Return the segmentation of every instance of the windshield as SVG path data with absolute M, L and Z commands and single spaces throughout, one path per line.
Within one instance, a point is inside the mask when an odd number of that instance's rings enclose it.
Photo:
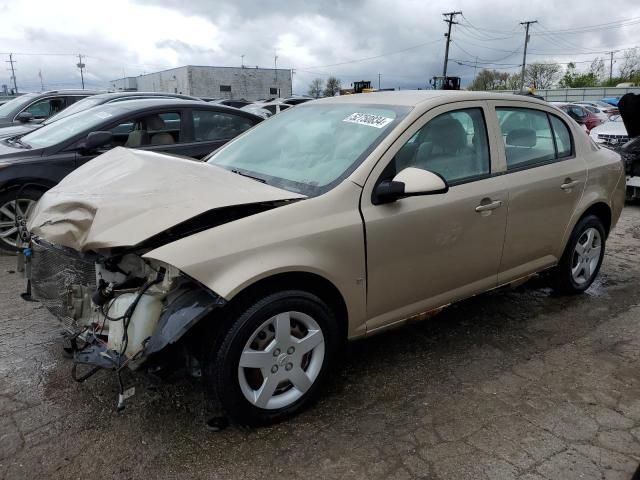
M 86 110 L 94 106 L 101 104 L 101 100 L 88 97 L 87 98 L 80 100 L 73 104 L 69 107 L 54 115 L 42 123 L 46 125 L 66 117 L 73 114 Z
M 309 196 L 315 196 L 329 190 L 354 170 L 375 147 L 395 126 L 410 111 L 409 107 L 384 106 L 353 104 L 310 104 L 299 106 L 279 114 L 260 124 L 209 157 L 208 163 L 242 174 L 250 176 L 274 186 Z
M 605 102 L 601 101 L 596 101 L 592 103 L 594 103 L 598 106 L 602 108 L 607 108 L 609 109 L 616 108 L 611 105 Z
M 90 131 L 94 130 L 96 126 L 104 122 L 113 115 L 108 111 L 103 111 L 103 108 L 94 108 L 61 119 L 53 124 L 45 125 L 38 129 L 21 137 L 21 141 L 31 147 L 36 148 L 45 148 L 62 142 L 83 131 Z
M 35 94 L 25 94 L 13 99 L 2 105 L 0 105 L 0 117 L 5 117 L 12 114 L 16 108 L 20 108 L 24 106 L 35 97 L 38 96 Z

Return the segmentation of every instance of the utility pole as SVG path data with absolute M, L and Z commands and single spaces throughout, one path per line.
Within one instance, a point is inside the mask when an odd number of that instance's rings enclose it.
M 10 69 L 11 69 L 12 74 L 11 78 L 13 82 L 14 88 L 14 93 L 18 95 L 18 90 L 16 80 L 15 72 L 14 67 L 14 63 L 18 63 L 13 60 L 12 55 L 14 55 L 10 53 L 9 56 L 9 60 L 5 63 L 10 63 L 11 67 Z
M 290 71 L 291 87 L 290 92 L 290 96 L 293 96 L 293 76 L 296 72 L 295 73 L 295 69 L 291 68 Z
M 278 54 L 274 55 L 274 69 L 275 81 L 277 92 L 277 96 L 280 97 L 280 88 L 278 87 L 277 80 L 277 62 L 278 56 L 276 55 Z
M 475 59 L 474 70 L 474 81 L 475 81 L 477 74 L 478 57 L 476 55 Z
M 85 87 L 84 83 L 83 72 L 84 67 L 85 69 L 85 65 L 82 61 L 82 56 L 83 55 L 79 54 L 78 55 L 79 63 L 78 61 L 77 66 L 80 70 L 82 86 L 83 91 Z
M 245 55 L 243 53 L 241 56 L 241 68 L 244 68 L 244 59 Z
M 526 61 L 527 46 L 529 41 L 529 29 L 531 24 L 537 23 L 537 20 L 533 21 L 520 22 L 521 25 L 525 25 L 525 39 L 523 56 L 523 60 L 521 73 L 520 90 L 523 90 L 524 86 L 525 77 Z
M 613 55 L 619 51 L 617 50 L 615 51 L 611 51 L 609 52 L 610 56 L 610 66 L 609 79 L 610 83 L 612 80 L 613 62 Z
M 380 90 L 381 86 L 381 75 L 382 74 L 378 73 L 378 90 Z
M 444 60 L 443 73 L 443 77 L 446 77 L 447 72 L 449 49 L 451 38 L 451 33 L 452 25 L 459 23 L 454 21 L 455 16 L 463 14 L 461 11 L 453 11 L 455 12 L 443 13 L 443 17 L 444 16 L 449 18 L 443 20 L 448 24 L 448 31 L 445 35 L 446 39 L 447 39 L 446 44 L 445 56 Z

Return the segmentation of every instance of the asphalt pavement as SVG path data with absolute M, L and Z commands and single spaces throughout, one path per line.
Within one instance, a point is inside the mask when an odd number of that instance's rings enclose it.
M 206 429 L 203 396 L 197 379 L 183 378 L 159 384 L 137 375 L 127 375 L 126 383 L 137 387 L 124 412 L 115 413 L 117 385 L 112 375 L 103 372 L 81 385 L 70 377 L 71 363 L 62 353 L 57 322 L 40 304 L 23 302 L 19 296 L 25 285 L 14 269 L 14 257 L 0 256 L 0 478 L 13 479 L 289 479 L 485 479 L 629 479 L 640 460 L 640 206 L 626 206 L 618 228 L 610 236 L 600 277 L 586 294 L 572 297 L 557 296 L 548 288 L 544 278 L 536 278 L 514 290 L 493 291 L 453 306 L 434 318 L 352 344 L 340 372 L 333 377 L 320 402 L 291 421 L 267 428 L 244 431 L 233 426 L 217 434 Z

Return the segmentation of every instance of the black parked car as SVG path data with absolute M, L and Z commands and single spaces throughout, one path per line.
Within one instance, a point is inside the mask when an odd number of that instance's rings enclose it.
M 86 110 L 95 106 L 110 103 L 129 100 L 153 98 L 160 98 L 179 99 L 199 101 L 199 98 L 178 94 L 151 92 L 138 92 L 128 91 L 126 92 L 104 93 L 91 96 L 78 101 L 69 107 L 43 121 L 42 123 L 31 122 L 21 123 L 19 125 L 0 128 L 0 139 L 22 135 L 48 124 L 76 113 Z
M 61 90 L 57 91 L 50 91 L 39 93 L 28 93 L 15 98 L 7 102 L 0 106 L 0 128 L 29 123 L 39 123 L 63 110 L 76 102 L 100 92 L 85 90 Z
M 187 100 L 147 99 L 119 102 L 97 106 L 59 120 L 20 137 L 11 138 L 0 141 L 0 250 L 15 251 L 17 234 L 14 222 L 17 214 L 27 217 L 40 196 L 74 169 L 110 149 L 119 146 L 162 152 L 196 158 L 202 158 L 228 141 L 261 121 L 261 117 L 229 107 Z

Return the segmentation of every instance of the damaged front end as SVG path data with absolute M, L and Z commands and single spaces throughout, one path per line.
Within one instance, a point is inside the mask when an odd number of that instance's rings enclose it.
M 30 284 L 33 298 L 39 301 L 60 320 L 66 330 L 67 348 L 73 355 L 73 378 L 78 381 L 84 381 L 100 369 L 114 370 L 119 375 L 123 368 L 137 369 L 155 354 L 180 340 L 186 332 L 215 309 L 225 305 L 225 300 L 170 265 L 143 258 L 135 252 L 112 255 L 108 252 L 94 253 L 80 253 L 69 248 L 52 244 L 41 238 L 32 237 L 30 252 Z M 122 386 L 118 404 L 122 408 L 124 397 Z
M 150 366 L 170 349 L 165 348 L 185 338 L 185 334 L 210 313 L 225 304 L 224 299 L 176 267 L 145 256 L 161 246 L 177 242 L 186 237 L 299 201 L 303 195 L 273 187 L 219 167 L 154 153 L 117 147 L 94 159 L 71 173 L 41 197 L 26 223 L 22 221 L 20 226 L 30 287 L 33 298 L 43 303 L 64 324 L 74 360 L 74 377 L 80 382 L 101 368 L 112 369 L 119 375 L 124 367 L 136 369 L 145 364 Z M 197 369 L 197 354 L 188 356 L 194 374 Z M 79 375 L 81 368 L 89 373 Z

